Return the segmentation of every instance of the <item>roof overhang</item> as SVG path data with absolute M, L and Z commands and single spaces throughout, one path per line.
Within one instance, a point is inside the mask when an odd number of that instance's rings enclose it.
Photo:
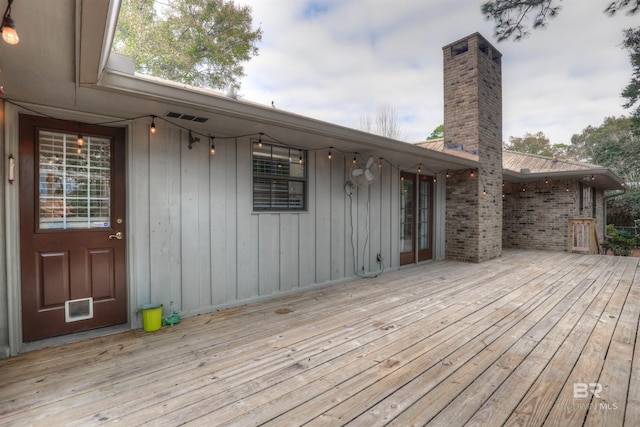
M 590 186 L 605 190 L 616 190 L 624 188 L 624 182 L 613 172 L 607 168 L 591 168 L 589 169 L 558 171 L 538 172 L 529 172 L 508 170 L 508 169 L 503 170 L 503 178 L 505 182 L 514 183 L 527 183 L 547 180 L 553 180 L 557 181 L 568 180 L 578 181 Z

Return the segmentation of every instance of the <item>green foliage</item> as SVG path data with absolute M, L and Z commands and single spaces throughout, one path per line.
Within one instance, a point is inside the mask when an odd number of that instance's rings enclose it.
M 619 117 L 605 117 L 603 124 L 597 127 L 589 126 L 584 129 L 581 134 L 575 134 L 572 138 L 572 144 L 568 151 L 573 158 L 610 168 L 628 182 L 640 182 L 640 135 L 636 121 L 628 117 L 623 116 Z
M 610 200 L 608 208 L 608 219 L 616 225 L 629 225 L 635 219 L 640 218 L 640 169 L 640 133 L 638 129 L 637 121 L 632 118 L 622 116 L 620 117 L 607 117 L 599 127 L 589 126 L 584 129 L 581 134 L 575 134 L 572 138 L 572 144 L 568 150 L 568 155 L 572 158 L 610 168 L 628 184 L 626 194 Z
M 431 140 L 443 138 L 444 136 L 444 125 L 442 124 L 438 126 L 437 126 L 427 138 L 427 140 Z
M 640 122 L 640 27 L 634 29 L 630 28 L 624 30 L 625 38 L 623 42 L 623 47 L 629 51 L 629 57 L 632 67 L 632 78 L 630 82 L 625 88 L 621 95 L 628 100 L 624 105 L 625 108 L 635 108 L 632 113 L 635 118 Z
M 236 6 L 232 1 L 218 0 L 169 0 L 168 6 L 162 16 L 157 13 L 152 0 L 123 0 L 113 46 L 114 51 L 131 57 L 140 72 L 167 79 L 192 85 L 217 89 L 239 88 L 239 79 L 244 75 L 243 63 L 258 54 L 257 44 L 262 38 L 262 29 L 252 30 L 251 8 L 247 6 Z
M 615 256 L 629 256 L 632 250 L 636 245 L 636 241 L 634 237 L 624 233 L 623 231 L 617 231 L 613 224 L 608 224 L 606 228 L 606 235 L 602 245 L 605 255 L 610 249 Z
M 527 132 L 524 137 L 515 137 L 511 136 L 509 139 L 509 143 L 505 144 L 505 149 L 518 152 L 551 157 L 562 157 L 566 146 L 556 145 L 551 145 L 549 139 L 545 136 L 543 132 L 537 132 L 535 135 Z
M 633 223 L 635 219 L 640 218 L 640 188 L 636 187 L 627 188 L 627 192 L 621 196 L 614 198 L 610 200 L 607 209 L 607 220 L 617 225 L 623 226 L 627 226 Z

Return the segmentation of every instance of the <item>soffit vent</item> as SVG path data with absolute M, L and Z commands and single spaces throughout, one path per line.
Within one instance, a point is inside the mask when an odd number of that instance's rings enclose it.
M 185 114 L 174 112 L 168 112 L 165 117 L 174 118 L 200 123 L 204 123 L 208 121 L 208 118 L 195 116 L 193 115 Z

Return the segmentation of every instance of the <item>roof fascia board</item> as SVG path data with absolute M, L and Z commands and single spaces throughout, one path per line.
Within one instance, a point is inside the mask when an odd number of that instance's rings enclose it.
M 78 73 L 78 81 L 80 85 L 87 84 L 95 84 L 98 80 L 103 71 L 108 59 L 115 31 L 120 5 L 120 0 L 76 0 L 76 36 Z

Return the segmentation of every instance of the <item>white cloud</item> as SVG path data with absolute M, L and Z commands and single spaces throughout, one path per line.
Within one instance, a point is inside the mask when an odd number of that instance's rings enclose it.
M 442 46 L 478 31 L 493 43 L 493 23 L 484 20 L 479 10 L 481 2 L 462 0 L 328 0 L 324 1 L 276 0 L 236 0 L 240 4 L 249 4 L 253 9 L 254 24 L 261 26 L 264 33 L 259 55 L 244 66 L 247 74 L 240 92 L 245 98 L 266 104 L 275 103 L 276 107 L 332 123 L 358 128 L 362 114 L 373 114 L 379 104 L 388 103 L 395 107 L 402 119 L 401 128 L 407 140 L 422 140 L 443 121 L 442 66 Z M 503 137 L 520 136 L 527 132 L 543 131 L 554 143 L 569 143 L 572 133 L 579 133 L 586 125 L 599 125 L 605 116 L 624 114 L 619 93 L 629 80 L 631 71 L 626 52 L 619 47 L 623 28 L 633 26 L 637 17 L 618 16 L 610 18 L 602 13 L 607 1 L 586 3 L 578 0 L 565 0 L 559 16 L 550 22 L 546 29 L 533 31 L 530 37 L 520 42 L 505 42 L 496 46 L 503 54 Z

